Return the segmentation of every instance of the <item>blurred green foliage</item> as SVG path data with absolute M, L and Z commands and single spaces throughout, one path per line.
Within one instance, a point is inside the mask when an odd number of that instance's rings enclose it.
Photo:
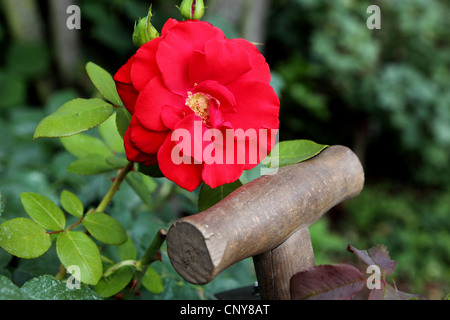
M 271 25 L 268 46 L 268 55 L 277 71 L 286 82 L 282 97 L 289 107 L 282 108 L 286 137 L 305 135 L 336 143 L 346 142 L 351 145 L 355 145 L 355 135 L 364 135 L 365 145 L 362 151 L 369 174 L 388 174 L 422 184 L 438 186 L 449 184 L 450 172 L 448 161 L 450 154 L 450 93 L 448 89 L 450 56 L 449 7 L 445 1 L 375 1 L 381 10 L 381 30 L 370 30 L 364 26 L 369 15 L 365 12 L 370 3 L 363 1 L 318 1 L 299 0 L 277 2 Z M 330 130 L 322 130 L 325 125 Z
M 272 12 L 267 54 L 274 69 L 284 80 L 282 95 L 282 121 L 281 140 L 303 136 L 326 144 L 345 144 L 353 148 L 363 162 L 366 174 L 366 186 L 361 195 L 340 209 L 337 217 L 329 216 L 335 235 L 330 236 L 322 225 L 313 226 L 311 232 L 321 261 L 338 261 L 336 244 L 350 243 L 365 248 L 382 242 L 390 249 L 392 258 L 398 261 L 397 276 L 417 291 L 427 290 L 435 298 L 449 290 L 450 254 L 450 202 L 448 197 L 450 184 L 450 97 L 449 93 L 450 73 L 450 5 L 444 1 L 351 1 L 320 1 L 298 0 L 277 2 Z M 381 30 L 366 29 L 367 6 L 377 4 L 381 10 Z M 330 241 L 340 235 L 341 241 Z
M 400 280 L 399 288 L 435 298 L 444 297 L 450 290 L 450 92 L 450 4 L 444 0 L 365 1 L 349 0 L 281 0 L 271 2 L 267 25 L 267 40 L 264 46 L 265 54 L 273 72 L 273 84 L 281 98 L 281 139 L 310 139 L 319 143 L 348 145 L 359 155 L 365 167 L 366 185 L 360 196 L 339 206 L 310 229 L 318 263 L 337 263 L 352 258 L 345 250 L 347 243 L 363 249 L 379 243 L 385 244 L 398 264 L 394 277 Z M 65 102 L 78 97 L 90 97 L 95 91 L 85 75 L 84 65 L 91 60 L 113 73 L 135 52 L 131 40 L 134 21 L 148 13 L 149 0 L 78 0 L 82 15 L 82 29 L 78 31 L 81 52 L 73 80 L 69 82 L 56 72 L 58 56 L 51 36 L 52 18 L 47 2 L 39 2 L 38 12 L 45 27 L 43 38 L 33 42 L 17 39 L 10 30 L 7 10 L 0 6 L 0 190 L 4 211 L 0 211 L 0 222 L 25 214 L 18 195 L 23 192 L 40 192 L 58 203 L 61 190 L 66 189 L 76 193 L 86 206 L 95 205 L 108 189 L 110 176 L 85 177 L 66 173 L 67 166 L 76 158 L 64 151 L 60 142 L 51 139 L 31 141 L 38 122 Z M 197 212 L 197 194 L 189 194 L 164 179 L 157 179 L 157 186 L 149 201 L 144 204 L 128 185 L 124 184 L 114 200 L 110 215 L 120 221 L 137 245 L 141 254 L 160 226 L 167 228 L 176 217 Z M 213 293 L 255 282 L 251 261 L 247 260 L 229 269 L 206 287 L 193 286 L 182 281 L 172 268 L 163 252 L 163 262 L 153 266 L 163 277 L 165 292 L 142 297 L 163 299 L 210 298 Z M 0 249 L 0 274 L 11 277 L 18 286 L 35 276 L 47 273 L 57 274 L 59 265 L 55 252 L 51 250 L 37 261 L 15 259 Z M 175 7 L 179 1 L 153 1 L 152 23 L 159 31 L 168 17 L 181 19 Z M 366 8 L 373 3 L 381 7 L 381 30 L 368 30 Z M 216 14 L 207 18 L 231 37 L 243 36 L 240 30 Z
M 411 289 L 421 292 L 424 285 L 432 289 L 436 283 L 448 289 L 448 279 L 450 279 L 450 221 L 449 216 L 450 190 L 439 192 L 433 192 L 424 196 L 422 190 L 406 190 L 391 183 L 385 182 L 367 186 L 365 191 L 359 196 L 348 203 L 349 220 L 353 223 L 345 226 L 346 233 L 345 238 L 364 247 L 369 246 L 373 243 L 384 243 L 388 242 L 391 258 L 399 262 L 394 275 L 395 279 L 409 285 Z

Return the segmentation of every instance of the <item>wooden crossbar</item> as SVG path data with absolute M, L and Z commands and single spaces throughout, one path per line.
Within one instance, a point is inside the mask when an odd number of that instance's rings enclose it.
M 303 162 L 280 168 L 276 174 L 263 176 L 241 187 L 213 207 L 197 214 L 179 219 L 170 227 L 167 237 L 167 245 L 169 258 L 174 268 L 186 280 L 195 284 L 206 284 L 231 265 L 246 258 L 253 257 L 262 299 L 290 299 L 289 284 L 291 276 L 314 265 L 314 255 L 308 228 L 330 209 L 345 200 L 354 197 L 360 193 L 364 184 L 364 171 L 358 158 L 351 150 L 343 146 L 331 146 L 322 151 L 318 156 Z

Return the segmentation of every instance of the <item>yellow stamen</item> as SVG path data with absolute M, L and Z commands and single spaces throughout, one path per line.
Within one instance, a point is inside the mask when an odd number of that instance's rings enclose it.
M 209 118 L 210 112 L 209 114 L 209 109 L 211 101 L 210 100 L 210 96 L 206 94 L 199 92 L 201 93 L 192 94 L 192 92 L 188 92 L 188 97 L 186 100 L 186 105 L 190 107 L 194 112 L 197 116 L 201 117 L 203 123 L 208 125 L 210 123 Z

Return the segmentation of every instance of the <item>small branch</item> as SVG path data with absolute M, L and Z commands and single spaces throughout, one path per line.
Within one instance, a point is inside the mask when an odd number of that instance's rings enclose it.
M 55 276 L 56 279 L 60 281 L 62 281 L 64 278 L 67 272 L 65 267 L 64 267 L 61 263 L 60 268 L 58 272 Z
M 52 235 L 53 234 L 57 234 L 63 232 L 64 232 L 64 230 L 61 230 L 57 231 L 47 232 L 47 234 Z
M 105 196 L 95 211 L 98 212 L 104 212 L 104 211 L 113 197 L 114 195 L 118 190 L 120 185 L 126 176 L 128 172 L 130 172 L 133 168 L 133 162 L 128 162 L 128 164 L 118 172 L 118 174 L 110 188 Z
M 119 269 L 123 267 L 131 267 L 136 268 L 136 264 L 138 263 L 134 260 L 126 260 L 115 264 L 115 265 L 112 266 L 104 272 L 103 277 L 107 277 L 109 276 Z
M 71 230 L 83 221 L 84 218 L 82 218 L 80 219 L 70 227 L 65 231 L 69 231 Z
M 112 198 L 119 188 L 120 185 L 126 176 L 127 173 L 133 169 L 133 162 L 128 162 L 124 168 L 120 169 L 112 185 L 102 200 L 98 207 L 94 210 L 90 210 L 87 214 L 94 212 L 102 212 L 105 210 Z M 75 227 L 83 221 L 84 217 L 80 219 L 66 230 L 61 230 L 52 232 L 48 232 L 48 234 L 54 234 L 72 230 Z M 60 280 L 64 279 L 66 272 L 65 268 L 61 263 L 60 269 L 58 273 L 55 277 L 56 279 Z
M 155 261 L 155 257 L 157 257 L 159 251 L 165 240 L 167 235 L 167 231 L 163 229 L 160 229 L 154 238 L 151 244 L 144 255 L 141 260 L 137 262 L 137 270 L 134 278 L 133 285 L 129 291 L 125 293 L 124 298 L 127 299 L 135 294 L 140 287 L 142 282 L 142 280 L 151 263 Z
M 166 230 L 162 229 L 160 229 L 155 237 L 152 242 L 152 243 L 146 252 L 141 260 L 141 265 L 144 267 L 148 267 L 154 260 L 154 258 L 160 249 L 166 238 L 167 234 Z
M 108 264 L 113 264 L 116 262 L 107 257 L 103 255 L 101 255 L 101 257 L 102 261 Z

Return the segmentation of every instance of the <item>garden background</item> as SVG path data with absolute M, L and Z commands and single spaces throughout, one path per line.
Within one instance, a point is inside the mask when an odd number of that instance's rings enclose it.
M 398 265 L 392 277 L 400 290 L 424 294 L 427 298 L 440 299 L 450 292 L 450 165 L 450 2 L 443 0 L 373 0 L 369 1 L 343 0 L 334 1 L 320 0 L 205 0 L 208 8 L 204 19 L 221 28 L 229 38 L 241 37 L 258 43 L 272 70 L 272 83 L 281 100 L 280 140 L 310 139 L 319 143 L 346 145 L 356 152 L 365 167 L 366 181 L 364 190 L 359 196 L 336 207 L 310 229 L 317 264 L 346 262 L 355 263 L 354 257 L 346 251 L 347 243 L 363 250 L 384 243 Z M 134 51 L 131 39 L 135 19 L 147 15 L 149 0 L 0 0 L 0 162 L 1 222 L 26 214 L 19 199 L 22 192 L 39 192 L 58 202 L 60 192 L 65 189 L 76 193 L 86 206 L 95 205 L 107 191 L 112 176 L 78 176 L 65 171 L 74 158 L 57 140 L 31 140 L 37 123 L 65 102 L 78 97 L 89 98 L 97 94 L 85 71 L 86 62 L 92 61 L 114 74 Z M 167 228 L 177 217 L 197 212 L 197 196 L 164 179 L 153 179 L 150 188 L 153 192 L 144 203 L 125 183 L 114 199 L 110 214 L 122 223 L 137 245 L 137 251 L 143 251 L 159 227 Z M 154 265 L 162 277 L 165 290 L 158 295 L 147 293 L 142 297 L 152 299 L 211 298 L 214 293 L 254 283 L 255 279 L 251 259 L 234 266 L 205 287 L 190 285 L 177 276 L 163 251 L 163 262 Z M 54 249 L 34 261 L 18 259 L 0 249 L 0 274 L 9 277 L 19 286 L 37 275 L 58 273 L 59 263 Z M 152 23 L 159 31 L 168 17 L 181 19 L 174 0 L 153 1 L 152 6 Z M 69 16 L 65 9 L 74 3 L 81 8 L 81 30 L 68 30 L 65 24 Z M 378 5 L 381 10 L 381 29 L 369 30 L 366 26 L 369 5 Z

